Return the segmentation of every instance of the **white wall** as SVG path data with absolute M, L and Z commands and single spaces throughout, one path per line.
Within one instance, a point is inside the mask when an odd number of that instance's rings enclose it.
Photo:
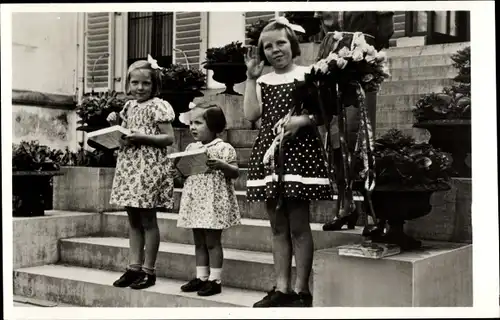
M 215 47 L 220 47 L 235 41 L 245 42 L 245 18 L 243 12 L 208 12 L 208 48 Z M 224 84 L 220 84 L 212 79 L 212 71 L 209 70 L 207 77 L 207 85 L 209 89 L 225 88 Z M 243 93 L 244 83 L 235 85 L 235 90 Z
M 77 33 L 77 13 L 13 13 L 12 20 L 12 88 L 17 89 L 60 94 L 74 95 L 76 87 L 77 51 L 77 42 L 79 37 Z M 23 140 L 37 140 L 42 144 L 55 148 L 63 149 L 67 147 L 74 150 L 78 147 L 79 133 L 76 132 L 76 113 L 71 110 L 49 108 L 36 106 L 14 105 L 12 109 L 13 125 L 12 139 L 15 144 Z
M 76 80 L 75 75 L 77 64 L 77 13 L 13 13 L 12 20 L 12 52 L 13 74 L 12 85 L 13 89 L 40 91 L 46 93 L 75 94 Z

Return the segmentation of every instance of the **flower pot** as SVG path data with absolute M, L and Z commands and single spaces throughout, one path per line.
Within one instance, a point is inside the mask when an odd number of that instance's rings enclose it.
M 396 185 L 388 186 L 386 185 L 376 186 L 371 196 L 373 209 L 377 218 L 387 222 L 388 229 L 384 234 L 372 236 L 371 240 L 375 242 L 389 243 L 398 245 L 403 250 L 410 250 L 420 248 L 421 242 L 405 234 L 403 228 L 405 221 L 412 220 L 422 217 L 430 213 L 432 208 L 430 201 L 431 195 L 436 191 L 447 190 L 451 188 L 445 183 L 427 188 L 421 188 L 405 187 Z
M 433 120 L 418 122 L 413 127 L 427 129 L 431 136 L 429 143 L 435 147 L 451 154 L 453 158 L 452 167 L 457 177 L 471 178 L 471 166 L 467 163 L 466 159 L 471 156 L 471 121 L 468 119 L 451 119 L 447 120 Z
M 189 105 L 194 99 L 194 98 L 203 96 L 202 92 L 195 90 L 176 91 L 168 90 L 162 90 L 160 97 L 161 98 L 169 102 L 173 108 L 177 116 L 181 113 L 185 112 L 189 110 Z M 176 118 L 173 123 L 173 127 L 187 127 L 183 124 Z
M 64 173 L 57 171 L 43 171 L 39 172 L 31 171 L 15 171 L 12 173 L 13 179 L 13 217 L 28 217 L 43 216 L 46 209 L 50 209 L 52 207 L 50 203 L 51 198 L 47 198 L 49 191 L 52 186 L 51 181 L 54 176 L 61 175 Z
M 234 90 L 234 85 L 242 82 L 246 80 L 246 74 L 247 68 L 244 63 L 236 63 L 230 62 L 226 63 L 219 62 L 215 63 L 208 63 L 203 67 L 213 71 L 213 79 L 218 82 L 226 85 L 226 90 L 220 93 L 222 94 L 237 95 L 242 95 Z
M 60 168 L 64 175 L 54 178 L 54 186 L 53 205 L 55 210 L 75 211 L 86 212 L 102 212 L 123 210 L 123 208 L 109 204 L 115 169 L 116 168 L 98 167 L 68 166 L 64 166 Z

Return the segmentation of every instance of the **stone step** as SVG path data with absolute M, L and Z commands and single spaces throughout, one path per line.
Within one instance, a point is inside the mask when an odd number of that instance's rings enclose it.
M 418 56 L 441 55 L 451 55 L 464 48 L 470 46 L 470 42 L 463 42 L 459 43 L 441 44 L 420 46 L 404 47 L 393 47 L 387 50 L 386 50 L 388 57 L 411 57 Z
M 107 237 L 90 237 L 86 238 L 78 238 L 64 239 L 60 241 L 60 263 L 83 267 L 101 269 L 113 271 L 123 271 L 128 262 L 129 248 L 129 240 L 125 238 Z M 222 282 L 225 286 L 261 291 L 269 291 L 275 284 L 275 277 L 272 253 L 232 249 L 224 249 L 224 269 L 222 275 Z M 187 281 L 193 278 L 196 274 L 195 253 L 194 246 L 184 244 L 161 242 L 157 258 L 156 267 L 157 276 Z M 295 278 L 295 265 L 293 261 L 292 277 Z
M 425 56 L 401 57 L 392 57 L 388 59 L 388 64 L 389 70 L 400 68 L 410 68 L 428 66 L 452 66 L 453 62 L 450 55 L 429 55 Z
M 13 300 L 14 303 L 14 307 L 34 307 L 38 308 L 57 307 L 80 307 L 76 305 L 75 305 L 60 303 L 43 299 L 30 298 L 16 295 L 14 295 Z
M 389 81 L 384 82 L 381 86 L 380 90 L 379 95 L 399 95 L 418 94 L 422 94 L 434 92 L 441 92 L 444 87 L 453 84 L 453 80 L 449 79 L 425 79 L 421 80 L 411 80 Z
M 250 307 L 257 301 L 261 299 L 264 293 L 250 290 L 223 287 L 221 294 L 208 297 L 201 297 L 194 293 L 185 293 L 180 290 L 180 286 L 186 282 L 158 277 L 155 285 L 149 288 L 141 290 L 133 290 L 129 288 L 117 288 L 111 285 L 122 273 L 118 272 L 73 266 L 57 265 L 44 265 L 40 266 L 18 269 L 14 271 L 14 294 L 23 296 L 49 300 L 61 303 L 90 307 L 227 307 Z
M 266 207 L 264 202 L 247 202 L 246 191 L 236 191 L 237 198 L 240 211 L 242 218 L 255 219 L 267 220 L 268 218 L 266 211 Z M 312 201 L 310 207 L 310 223 L 324 223 L 331 220 L 333 217 L 333 211 L 336 205 L 336 200 L 331 201 L 323 200 L 321 201 Z M 174 205 L 173 212 L 178 212 L 180 204 L 180 200 L 182 192 L 182 189 L 176 189 L 174 191 Z M 362 201 L 362 196 L 355 196 L 354 201 Z M 333 197 L 337 200 L 337 195 Z M 360 223 L 361 219 L 358 223 Z
M 420 67 L 404 68 L 394 68 L 390 70 L 391 76 L 388 81 L 415 80 L 445 79 L 452 79 L 457 75 L 457 71 L 454 67 L 450 66 L 418 66 Z
M 390 110 L 394 111 L 403 110 L 409 109 L 417 103 L 419 99 L 425 95 L 425 93 L 418 94 L 393 95 L 381 95 L 377 96 L 377 111 L 384 110 Z M 439 90 L 435 92 L 442 92 Z
M 228 229 L 223 232 L 222 241 L 223 247 L 229 249 L 238 249 L 251 251 L 272 252 L 272 234 L 269 220 L 247 219 L 242 219 L 241 225 L 234 226 Z M 192 245 L 194 244 L 192 232 L 190 229 L 181 228 L 177 227 L 177 222 L 178 214 L 172 213 L 157 213 L 158 221 L 160 232 L 161 241 Z M 361 228 L 336 232 L 323 232 L 321 224 L 312 223 L 311 227 L 313 234 L 315 249 L 329 248 L 347 243 L 359 241 L 361 238 Z M 102 215 L 102 232 L 103 236 L 107 236 L 128 238 L 129 223 L 126 212 L 109 212 Z

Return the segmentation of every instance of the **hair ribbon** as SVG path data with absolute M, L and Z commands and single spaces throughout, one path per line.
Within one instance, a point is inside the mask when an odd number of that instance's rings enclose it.
M 163 68 L 159 66 L 156 59 L 152 58 L 152 57 L 149 53 L 147 56 L 147 62 L 150 63 L 152 68 L 155 69 L 162 70 Z
M 305 29 L 302 26 L 295 24 L 290 23 L 288 19 L 286 17 L 282 16 L 279 17 L 271 19 L 271 21 L 273 21 L 277 23 L 288 27 L 293 30 L 293 31 L 302 33 L 306 33 Z

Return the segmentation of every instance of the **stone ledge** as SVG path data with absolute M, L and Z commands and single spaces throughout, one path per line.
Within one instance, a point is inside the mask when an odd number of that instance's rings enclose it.
M 76 108 L 76 103 L 74 100 L 74 96 L 70 95 L 47 93 L 40 92 L 27 90 L 12 89 L 12 104 L 15 105 L 44 106 L 42 107 L 72 110 Z

